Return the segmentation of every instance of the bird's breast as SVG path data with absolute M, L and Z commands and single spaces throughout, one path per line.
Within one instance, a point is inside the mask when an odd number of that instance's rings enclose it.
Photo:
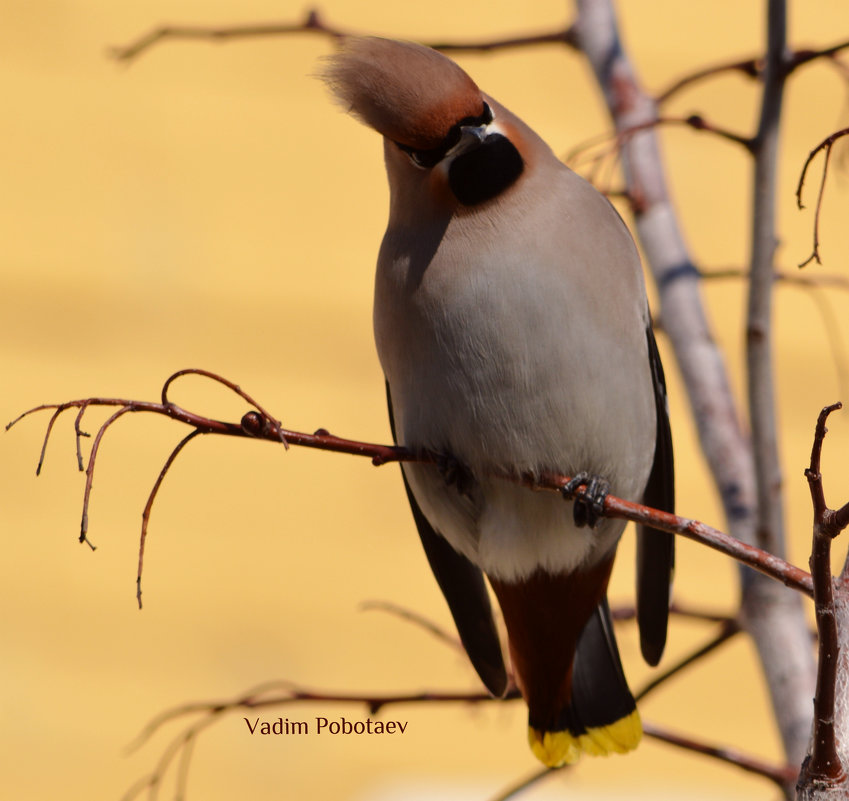
M 601 211 L 614 215 L 613 242 L 588 243 L 580 214 L 556 214 L 557 209 L 503 216 L 496 212 L 467 215 L 423 228 L 390 225 L 381 249 L 375 287 L 374 325 L 379 357 L 389 384 L 398 441 L 410 447 L 434 450 L 457 459 L 474 477 L 476 490 L 464 496 L 446 484 L 432 466 L 404 468 L 423 511 L 440 533 L 485 570 L 507 577 L 528 573 L 541 563 L 555 570 L 573 567 L 597 546 L 611 547 L 623 526 L 603 524 L 603 531 L 556 536 L 570 528 L 567 506 L 555 496 L 531 492 L 491 478 L 495 472 L 534 473 L 549 470 L 568 475 L 583 470 L 608 477 L 613 494 L 636 499 L 645 485 L 652 461 L 655 432 L 654 404 L 645 333 L 645 298 L 635 252 L 614 212 L 606 206 Z
M 590 264 L 571 275 L 568 250 L 555 255 L 518 236 L 512 247 L 496 235 L 475 237 L 468 230 L 454 231 L 449 227 L 425 264 L 414 246 L 400 246 L 388 234 L 377 273 L 374 319 L 379 356 L 391 389 L 399 437 L 408 445 L 447 450 L 474 468 L 507 468 L 521 472 L 547 469 L 595 471 L 615 479 L 635 473 L 644 481 L 643 466 L 635 471 L 633 461 L 650 463 L 653 449 L 653 399 L 639 295 L 616 305 L 619 289 L 606 283 L 593 286 Z M 647 450 L 640 459 L 634 451 Z

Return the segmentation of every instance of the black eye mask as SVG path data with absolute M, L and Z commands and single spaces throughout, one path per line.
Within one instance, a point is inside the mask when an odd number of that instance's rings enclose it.
M 524 163 L 516 147 L 502 134 L 495 133 L 488 135 L 481 145 L 463 153 L 451 162 L 448 174 L 449 184 L 454 195 L 463 205 L 472 206 L 494 198 L 513 184 L 523 172 Z
M 494 118 L 491 110 L 488 104 L 484 103 L 484 109 L 482 114 L 476 117 L 466 117 L 453 125 L 444 139 L 437 147 L 425 150 L 418 150 L 396 142 L 398 148 L 409 155 L 416 165 L 427 169 L 432 168 L 442 161 L 450 150 L 461 140 L 461 127 L 466 126 L 480 126 L 489 124 Z

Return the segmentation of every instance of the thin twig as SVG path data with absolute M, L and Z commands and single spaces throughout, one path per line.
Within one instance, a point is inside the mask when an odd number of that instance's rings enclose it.
M 445 644 L 465 655 L 465 650 L 460 640 L 435 623 L 419 613 L 396 604 L 384 601 L 366 601 L 359 605 L 362 611 L 379 611 L 388 613 L 406 622 L 411 623 L 424 630 Z
M 805 208 L 802 199 L 805 178 L 811 162 L 820 151 L 824 149 L 824 160 L 815 209 L 813 232 L 813 247 L 811 255 L 804 261 L 797 266 L 801 268 L 815 260 L 818 264 L 822 263 L 819 251 L 819 226 L 825 186 L 828 174 L 828 169 L 833 146 L 838 139 L 849 134 L 849 128 L 845 128 L 828 136 L 810 152 L 802 168 L 796 191 L 797 205 L 800 210 Z
M 726 73 L 738 73 L 750 78 L 761 78 L 765 61 L 759 56 L 719 64 L 697 70 L 678 79 L 657 95 L 657 103 L 661 105 L 683 89 L 706 79 L 716 77 Z M 849 41 L 843 41 L 825 48 L 800 48 L 790 53 L 787 58 L 787 74 L 806 64 L 821 58 L 825 58 L 834 61 L 834 56 L 842 50 L 849 48 Z
M 289 446 L 280 424 L 253 398 L 247 393 L 242 390 L 240 386 L 213 372 L 197 368 L 188 368 L 176 372 L 169 377 L 164 384 L 161 391 L 162 406 L 176 408 L 170 401 L 168 397 L 168 391 L 173 383 L 179 378 L 189 375 L 195 375 L 209 379 L 221 384 L 236 394 L 256 409 L 261 418 L 260 427 L 257 431 L 254 417 L 249 418 L 249 424 L 243 419 L 240 426 L 244 429 L 249 428 L 248 433 L 253 436 L 258 436 L 261 432 L 264 438 L 279 439 L 287 450 Z
M 465 53 L 478 52 L 489 52 L 520 47 L 537 46 L 543 44 L 561 44 L 571 47 L 575 47 L 574 31 L 570 26 L 549 32 L 484 40 L 476 42 L 433 42 L 428 45 L 434 49 L 446 52 L 461 52 Z
M 704 645 L 677 662 L 662 673 L 651 680 L 635 694 L 635 698 L 638 702 L 673 677 L 698 661 L 724 644 L 741 631 L 741 627 L 737 621 L 729 620 L 723 624 L 719 633 Z
M 93 485 L 93 477 L 96 459 L 102 439 L 107 429 L 123 415 L 133 410 L 131 405 L 125 405 L 112 414 L 102 425 L 95 436 L 89 456 L 89 461 L 86 470 L 86 478 L 79 541 L 87 542 L 89 501 Z
M 142 609 L 142 591 L 141 587 L 144 553 L 148 527 L 151 510 L 159 489 L 167 473 L 177 456 L 188 443 L 197 436 L 206 433 L 199 429 L 195 429 L 183 438 L 173 449 L 160 472 L 148 497 L 142 516 L 142 524 L 138 555 L 138 563 L 136 589 L 138 608 Z
M 564 765 L 558 768 L 543 768 L 535 771 L 528 776 L 512 785 L 508 788 L 490 800 L 492 801 L 510 801 L 540 782 L 556 774 L 569 769 L 570 765 Z
M 49 420 L 44 437 L 36 470 L 36 475 L 40 476 L 46 453 L 47 444 L 52 430 L 56 420 L 63 411 L 60 407 L 54 413 Z
M 670 615 L 704 622 L 725 624 L 732 623 L 735 619 L 726 615 L 703 609 L 686 605 L 673 601 L 669 608 Z M 636 607 L 632 606 L 619 606 L 611 608 L 611 616 L 615 622 L 627 621 L 636 619 Z
M 825 275 L 814 273 L 787 272 L 778 269 L 774 274 L 775 282 L 801 288 L 807 290 L 819 313 L 822 322 L 833 361 L 838 386 L 841 395 L 849 397 L 849 358 L 833 307 L 825 290 L 831 288 L 849 290 L 849 279 L 841 275 Z M 699 277 L 705 280 L 748 279 L 749 273 L 745 268 L 731 268 L 699 270 Z
M 849 278 L 841 275 L 827 275 L 812 273 L 787 272 L 786 270 L 776 270 L 773 276 L 774 282 L 807 288 L 832 288 L 844 290 L 849 290 Z M 749 279 L 749 271 L 741 267 L 726 267 L 724 268 L 698 269 L 698 275 L 702 280 Z
M 129 62 L 165 39 L 184 39 L 205 40 L 221 42 L 236 39 L 283 35 L 294 33 L 314 32 L 336 38 L 348 35 L 350 32 L 325 23 L 317 10 L 310 10 L 302 22 L 297 23 L 265 23 L 220 27 L 190 26 L 162 26 L 147 32 L 126 46 L 112 48 L 110 54 L 117 60 Z
M 577 145 L 564 156 L 564 162 L 576 169 L 585 163 L 590 165 L 589 173 L 585 177 L 603 193 L 609 197 L 617 193 L 610 186 L 611 181 L 602 181 L 599 177 L 605 164 L 609 164 L 608 172 L 612 174 L 624 147 L 633 137 L 645 131 L 664 126 L 684 126 L 694 130 L 707 132 L 741 146 L 750 152 L 752 147 L 752 142 L 750 138 L 708 122 L 700 115 L 695 114 L 685 117 L 660 117 L 595 137 Z M 628 190 L 618 193 L 630 198 Z
M 762 71 L 763 58 L 754 57 L 735 61 L 718 64 L 697 70 L 676 80 L 670 85 L 657 94 L 656 99 L 658 104 L 662 104 L 683 89 L 708 78 L 716 77 L 726 73 L 739 73 L 750 78 L 759 78 Z
M 126 46 L 111 48 L 110 55 L 118 61 L 130 62 L 163 40 L 201 40 L 219 42 L 241 39 L 307 33 L 316 33 L 336 39 L 355 34 L 354 32 L 328 23 L 317 9 L 311 9 L 301 22 L 283 23 L 276 22 L 218 27 L 191 25 L 165 25 L 152 29 Z M 573 29 L 566 27 L 552 31 L 476 41 L 458 42 L 433 42 L 430 46 L 438 50 L 449 52 L 487 52 L 522 47 L 538 46 L 542 44 L 564 44 L 574 48 Z
M 647 722 L 643 722 L 644 734 L 649 737 L 686 750 L 717 759 L 768 779 L 783 788 L 795 781 L 797 772 L 792 766 L 777 766 L 747 755 L 736 750 L 722 746 L 711 746 L 685 736 L 673 733 Z
M 76 451 L 78 470 L 83 473 L 84 466 L 81 443 L 81 438 L 90 436 L 89 434 L 82 431 L 81 426 L 82 419 L 88 405 L 85 403 L 79 406 L 78 413 L 75 418 L 74 427 L 75 433 Z
M 584 162 L 578 157 L 601 145 L 608 145 L 601 156 L 588 157 L 593 161 L 609 156 L 613 152 L 620 150 L 627 141 L 640 132 L 664 126 L 682 126 L 710 133 L 751 150 L 752 142 L 751 138 L 720 127 L 708 121 L 701 115 L 693 114 L 685 117 L 660 116 L 655 119 L 595 137 L 577 145 L 565 155 L 564 161 L 577 166 Z

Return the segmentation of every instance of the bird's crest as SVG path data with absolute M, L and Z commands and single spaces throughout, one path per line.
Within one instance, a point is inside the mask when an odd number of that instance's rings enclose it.
M 481 93 L 474 81 L 455 63 L 436 51 L 418 44 L 372 37 L 346 37 L 339 52 L 329 57 L 320 74 L 340 103 L 351 113 L 389 139 L 411 148 L 425 150 L 439 146 L 456 123 L 463 119 L 478 117 L 483 113 L 484 103 Z

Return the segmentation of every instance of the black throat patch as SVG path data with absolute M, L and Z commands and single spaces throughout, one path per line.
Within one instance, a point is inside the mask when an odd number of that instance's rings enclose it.
M 516 147 L 502 134 L 495 133 L 488 136 L 479 146 L 461 154 L 451 162 L 448 173 L 449 185 L 457 200 L 464 205 L 471 206 L 490 200 L 504 191 L 516 181 L 524 169 L 524 163 Z

